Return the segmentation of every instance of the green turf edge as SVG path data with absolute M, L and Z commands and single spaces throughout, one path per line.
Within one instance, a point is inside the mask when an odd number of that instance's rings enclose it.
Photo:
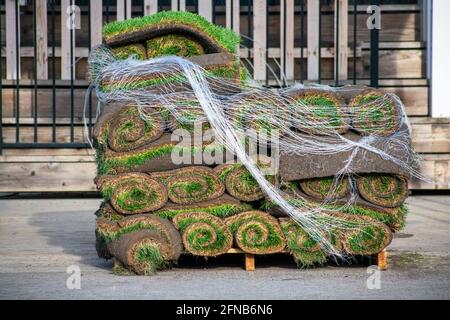
M 179 23 L 200 29 L 210 36 L 213 39 L 223 48 L 232 53 L 236 53 L 240 40 L 240 36 L 231 30 L 211 23 L 201 16 L 190 12 L 168 11 L 161 11 L 152 15 L 121 21 L 116 21 L 106 24 L 103 28 L 103 37 L 107 40 L 119 34 L 124 33 L 141 30 L 153 26 L 157 26 L 163 24 L 170 24 Z

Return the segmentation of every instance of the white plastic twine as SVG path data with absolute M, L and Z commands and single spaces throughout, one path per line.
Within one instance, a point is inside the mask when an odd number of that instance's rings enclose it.
M 96 89 L 97 96 L 104 105 L 113 100 L 136 104 L 144 119 L 153 112 L 160 112 L 160 107 L 167 108 L 176 119 L 181 117 L 178 106 L 184 101 L 197 101 L 197 104 L 183 104 L 183 110 L 190 108 L 197 111 L 201 108 L 205 120 L 209 122 L 217 140 L 229 151 L 233 152 L 251 174 L 268 198 L 295 221 L 331 255 L 341 256 L 326 236 L 330 230 L 354 228 L 323 214 L 332 211 L 337 212 L 354 203 L 356 196 L 355 187 L 351 184 L 351 196 L 349 202 L 336 210 L 327 207 L 340 181 L 352 173 L 352 163 L 358 152 L 364 150 L 378 155 L 384 159 L 392 162 L 419 179 L 425 179 L 414 167 L 418 158 L 410 146 L 409 140 L 410 134 L 409 130 L 401 130 L 388 137 L 372 136 L 365 137 L 357 141 L 352 141 L 337 133 L 333 126 L 306 116 L 313 114 L 314 107 L 297 102 L 278 92 L 253 85 L 237 84 L 229 80 L 216 78 L 197 65 L 181 57 L 169 56 L 142 61 L 131 58 L 124 60 L 116 60 L 108 48 L 101 46 L 92 51 L 89 61 L 92 84 Z M 263 118 L 266 123 L 283 137 L 279 143 L 279 148 L 292 154 L 329 155 L 352 151 L 344 166 L 336 175 L 329 197 L 319 207 L 312 207 L 299 195 L 302 204 L 289 203 L 287 194 L 268 181 L 254 159 L 248 155 L 242 137 L 251 129 L 248 124 L 259 117 Z M 291 130 L 292 124 L 291 114 L 295 105 L 295 112 L 302 120 L 302 126 L 313 128 L 321 133 L 321 136 L 307 135 Z M 388 94 L 390 98 L 394 98 L 400 107 L 398 120 L 409 128 L 404 107 L 396 96 Z M 394 145 L 404 151 L 405 159 L 400 159 L 389 153 L 388 145 Z M 151 79 L 155 85 L 140 87 L 143 79 L 147 80 Z M 249 134 L 249 139 L 256 140 L 255 135 Z M 335 89 L 321 86 L 322 89 L 331 90 Z M 240 123 L 235 119 L 242 119 L 244 124 Z M 376 108 L 376 104 L 371 103 L 371 108 Z M 189 121 L 183 117 L 184 122 Z M 108 86 L 102 87 L 107 82 Z

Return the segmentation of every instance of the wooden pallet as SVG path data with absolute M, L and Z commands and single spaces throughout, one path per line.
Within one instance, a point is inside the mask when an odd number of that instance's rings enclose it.
M 234 249 L 231 249 L 226 253 L 231 254 L 244 254 L 244 266 L 246 271 L 255 271 L 255 256 L 254 254 L 250 254 L 243 251 L 242 250 L 233 248 Z M 382 271 L 386 271 L 388 268 L 388 258 L 387 251 L 385 248 L 383 251 L 376 255 L 378 270 Z
M 256 255 L 247 253 L 239 249 L 233 248 L 226 253 L 229 254 L 244 254 L 244 269 L 249 272 L 255 271 L 256 267 L 255 266 L 255 256 Z M 388 268 L 387 250 L 385 249 L 377 255 L 377 262 L 378 270 L 382 271 L 386 271 Z M 114 266 L 117 267 L 123 267 L 123 265 L 116 259 L 114 259 Z

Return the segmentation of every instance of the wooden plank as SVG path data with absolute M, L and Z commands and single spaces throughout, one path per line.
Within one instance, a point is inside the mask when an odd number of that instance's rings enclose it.
M 450 154 L 426 154 L 422 156 L 422 161 L 420 171 L 422 175 L 432 180 L 430 181 L 426 181 L 414 179 L 410 182 L 410 189 L 417 190 L 450 190 Z
M 412 124 L 412 128 L 413 136 L 412 134 L 413 145 L 416 151 L 422 153 L 450 153 L 450 119 L 448 123 L 442 124 Z
M 388 257 L 387 250 L 385 249 L 377 255 L 377 260 L 378 270 L 381 271 L 387 271 L 388 269 Z
M 37 131 L 38 143 L 52 143 L 52 127 L 44 126 L 38 126 Z M 56 141 L 60 143 L 71 143 L 70 134 L 71 131 L 70 126 L 65 126 L 61 127 L 56 127 Z M 19 140 L 22 143 L 34 143 L 34 127 L 26 127 L 22 126 L 20 129 L 20 133 Z M 3 127 L 3 143 L 16 143 L 16 127 Z M 85 132 L 85 128 L 82 126 L 74 126 L 74 143 L 87 143 L 87 140 Z
M 48 79 L 48 50 L 47 27 L 47 0 L 36 0 L 36 37 L 37 69 L 37 79 Z
M 17 163 L 3 163 L 0 167 L 0 192 L 74 192 L 97 191 L 92 179 L 96 176 L 96 164 L 93 162 L 72 162 L 24 163 L 19 162 Z
M 198 6 L 198 13 L 205 18 L 210 22 L 212 22 L 212 0 L 204 0 L 200 3 L 202 4 Z
M 158 0 L 144 0 L 144 14 L 146 15 L 150 15 L 155 13 L 158 12 Z
M 282 74 L 282 80 L 284 78 L 288 81 L 294 80 L 294 55 L 295 57 L 294 48 L 294 0 L 281 0 L 280 14 L 281 18 L 280 23 L 280 51 Z M 299 54 L 302 49 L 298 48 Z
M 425 63 L 425 49 L 412 50 L 406 49 L 408 50 L 380 50 L 379 55 L 379 73 L 381 78 L 388 78 L 392 79 L 399 78 L 424 78 L 426 74 Z M 362 50 L 363 71 L 362 77 L 369 77 L 370 73 L 370 51 L 366 50 Z
M 254 73 L 254 79 L 260 81 L 266 80 L 266 49 L 267 45 L 266 28 L 266 21 L 267 5 L 266 0 L 262 0 L 254 2 L 253 6 L 254 12 L 253 19 L 253 43 L 254 57 L 253 61 Z
M 20 58 L 18 61 L 16 60 L 17 50 L 17 43 L 20 43 L 20 14 L 18 14 L 19 20 L 16 19 L 16 10 L 20 12 L 19 2 L 14 0 L 6 0 L 5 5 L 6 31 L 6 79 L 20 79 L 21 75 L 20 70 Z M 20 56 L 20 47 L 19 49 L 19 58 Z M 19 70 L 19 73 L 16 71 Z
M 37 162 L 32 160 L 35 157 L 39 157 L 43 156 L 50 157 L 73 157 L 94 156 L 95 154 L 93 150 L 89 148 L 78 149 L 72 148 L 50 148 L 52 149 L 44 148 L 34 148 L 32 149 L 3 149 L 3 152 L 0 158 L 0 162 L 3 162 L 4 157 L 11 159 L 18 158 L 23 158 L 29 160 L 17 161 L 13 160 L 9 162 Z M 52 162 L 48 160 L 44 162 Z
M 252 254 L 245 254 L 245 270 L 248 271 L 255 271 L 255 256 Z
M 335 52 L 338 53 L 335 57 L 335 80 L 348 80 L 348 14 L 348 0 L 335 0 Z
M 132 5 L 131 0 L 117 0 L 117 4 L 116 8 L 117 12 L 116 11 L 117 21 L 122 21 L 127 19 L 131 19 L 132 15 Z
M 70 18 L 68 11 L 69 11 L 71 0 L 61 0 L 61 59 L 61 80 L 68 80 L 75 77 L 74 67 L 75 63 L 75 28 L 68 28 L 68 22 Z M 72 55 L 71 52 L 71 47 L 72 49 Z
M 186 11 L 186 0 L 172 0 L 171 3 L 171 10 L 174 11 Z
M 103 15 L 103 0 L 98 0 L 94 1 L 90 1 L 89 5 L 90 15 L 91 41 L 90 45 L 92 49 L 102 43 L 102 37 Z
M 319 1 L 313 0 L 307 0 L 307 40 L 308 44 L 307 51 L 307 67 L 308 71 L 307 75 L 307 79 L 315 81 L 320 79 L 319 78 L 319 32 L 320 8 Z

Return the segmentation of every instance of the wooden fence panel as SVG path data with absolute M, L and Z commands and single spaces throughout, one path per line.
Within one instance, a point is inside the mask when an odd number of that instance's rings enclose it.
M 20 58 L 20 46 L 18 49 L 18 43 L 20 43 L 20 12 L 19 1 L 11 0 L 5 0 L 6 35 L 6 79 L 20 79 L 21 75 L 20 68 L 20 59 L 16 59 L 18 54 Z
M 254 57 L 253 61 L 254 75 L 254 80 L 265 81 L 266 79 L 266 53 L 267 43 L 266 26 L 267 4 L 266 0 L 262 0 L 254 2 L 253 9 L 254 14 L 253 17 L 254 32 L 253 33 L 253 45 Z

